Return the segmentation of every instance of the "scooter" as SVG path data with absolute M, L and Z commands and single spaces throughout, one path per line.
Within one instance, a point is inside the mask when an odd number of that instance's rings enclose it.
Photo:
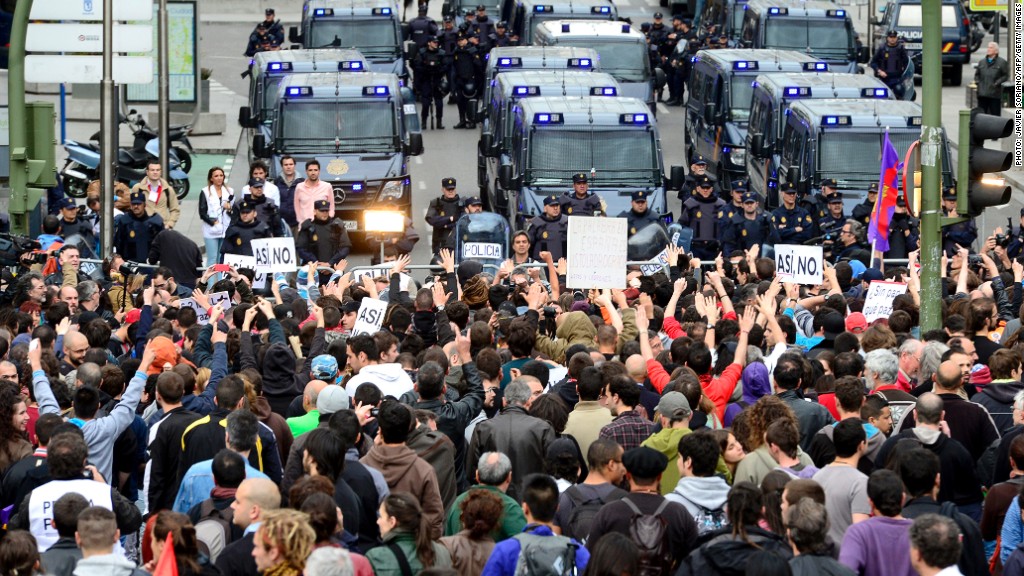
M 82 143 L 72 140 L 65 140 L 64 147 L 68 154 L 68 158 L 60 172 L 65 193 L 74 198 L 86 198 L 87 189 L 90 182 L 99 178 L 100 150 L 98 145 L 90 143 Z M 115 179 L 130 187 L 146 178 L 146 167 L 150 159 L 159 157 L 159 139 L 153 139 L 146 142 L 143 149 L 118 149 L 118 165 Z M 190 186 L 188 175 L 181 169 L 175 147 L 169 150 L 169 168 L 168 181 L 174 189 L 179 200 L 187 196 Z
M 171 147 L 175 152 L 183 172 L 189 173 L 192 166 L 191 154 L 195 153 L 188 138 L 188 134 L 191 129 L 191 125 L 169 125 L 169 140 Z M 159 134 L 145 122 L 143 118 L 135 109 L 131 109 L 127 117 L 120 117 L 118 122 L 127 124 L 133 134 L 133 142 L 132 149 L 143 150 L 149 141 L 158 138 Z M 99 143 L 101 132 L 97 132 L 92 135 L 91 140 Z

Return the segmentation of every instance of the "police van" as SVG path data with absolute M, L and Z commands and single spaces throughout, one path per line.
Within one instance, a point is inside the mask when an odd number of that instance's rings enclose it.
M 779 154 L 785 122 L 785 114 L 790 103 L 800 100 L 819 99 L 894 99 L 892 92 L 882 81 L 870 75 L 841 73 L 809 74 L 769 74 L 758 76 L 754 84 L 749 123 L 745 145 L 747 152 L 747 175 L 750 189 L 767 199 L 767 205 L 773 207 L 778 205 L 777 190 L 774 186 L 779 164 Z
M 791 103 L 783 127 L 779 175 L 780 186 L 791 185 L 800 191 L 808 193 L 819 188 L 822 179 L 834 178 L 843 196 L 845 213 L 850 214 L 854 205 L 862 202 L 871 183 L 878 183 L 883 142 L 886 129 L 898 155 L 902 159 L 914 141 L 921 138 L 922 106 L 913 102 L 877 98 L 861 100 L 798 100 Z M 953 185 L 949 146 L 944 129 L 942 135 L 942 179 L 944 188 Z
M 403 50 L 403 31 L 397 3 L 392 0 L 304 0 L 301 27 L 290 27 L 288 39 L 306 49 L 329 48 L 350 48 L 358 50 L 369 60 L 371 71 L 393 73 L 404 79 L 408 77 Z
M 252 147 L 255 157 L 273 158 L 272 170 L 276 170 L 281 155 L 288 154 L 295 159 L 297 172 L 303 175 L 306 162 L 314 158 L 321 164 L 320 179 L 330 184 L 334 192 L 336 216 L 342 219 L 350 235 L 359 240 L 365 235 L 361 211 L 378 208 L 400 209 L 408 215 L 412 207 L 408 157 L 423 153 L 422 137 L 413 94 L 394 74 L 372 73 L 336 73 L 290 74 L 279 86 L 277 108 L 272 126 L 262 125 L 260 133 L 253 137 Z
M 601 70 L 614 76 L 621 86 L 621 95 L 640 99 L 647 102 L 653 113 L 656 106 L 655 92 L 665 85 L 665 73 L 659 68 L 652 72 L 648 47 L 645 35 L 625 22 L 579 20 L 558 20 L 545 22 L 536 26 L 533 41 L 535 45 L 557 46 L 566 45 L 593 48 L 598 54 Z
M 699 20 L 693 24 L 710 31 L 713 26 L 717 35 L 723 35 L 734 41 L 739 39 L 740 31 L 742 27 L 747 0 L 705 0 Z
M 798 50 L 829 63 L 833 72 L 858 72 L 858 59 L 867 61 L 867 54 L 858 50 L 854 27 L 847 9 L 834 3 L 823 0 L 750 0 L 744 8 L 744 18 L 739 40 L 741 46 L 752 48 L 768 48 Z
M 758 75 L 786 73 L 817 73 L 829 71 L 827 63 L 797 51 L 736 49 L 700 50 L 693 58 L 686 108 L 686 146 L 691 158 L 697 155 L 703 156 L 708 162 L 708 173 L 717 178 L 722 189 L 728 189 L 732 181 L 746 175 L 746 154 L 745 143 L 754 81 Z
M 941 4 L 942 54 L 943 78 L 955 86 L 962 85 L 963 65 L 970 62 L 970 21 L 961 4 L 956 0 L 943 0 Z M 922 50 L 922 5 L 920 1 L 907 1 L 899 0 L 889 2 L 880 8 L 883 13 L 882 18 L 873 21 L 876 26 L 873 37 L 876 48 L 882 44 L 888 31 L 895 30 L 903 41 L 909 57 L 913 60 L 919 58 Z
M 485 209 L 509 215 L 508 197 L 498 193 L 498 176 L 499 166 L 510 163 L 510 155 L 513 109 L 522 99 L 550 96 L 575 97 L 615 97 L 620 95 L 620 86 L 610 74 L 594 72 L 552 71 L 534 71 L 507 72 L 497 76 L 497 85 L 492 92 L 492 98 L 486 104 L 491 121 L 486 129 L 482 129 L 478 149 L 478 182 Z
M 655 213 L 666 214 L 666 184 L 660 139 L 654 120 L 646 103 L 634 98 L 614 97 L 591 97 L 573 98 L 540 96 L 521 100 L 513 109 L 507 161 L 498 167 L 497 197 L 504 197 L 509 207 L 510 221 L 521 227 L 531 217 L 542 213 L 544 196 L 563 193 L 572 189 L 572 174 L 593 169 L 589 189 L 603 197 L 608 215 L 615 216 L 630 208 L 630 193 L 645 189 L 650 195 L 648 205 Z M 672 168 L 672 187 L 681 186 L 683 175 L 682 166 Z
M 522 45 L 534 44 L 534 36 L 537 26 L 543 22 L 554 20 L 601 20 L 614 21 L 618 19 L 618 14 L 616 6 L 611 0 L 587 0 L 583 2 L 575 2 L 562 0 L 553 4 L 554 0 L 516 0 L 509 17 L 510 35 L 518 35 Z
M 299 73 L 328 72 L 368 72 L 369 63 L 358 50 L 347 49 L 319 49 L 315 50 L 289 50 L 258 52 L 251 61 L 247 73 L 250 81 L 248 93 L 248 105 L 240 109 L 239 118 L 240 125 L 247 128 L 255 128 L 261 123 L 272 122 L 277 99 L 279 82 L 290 74 Z

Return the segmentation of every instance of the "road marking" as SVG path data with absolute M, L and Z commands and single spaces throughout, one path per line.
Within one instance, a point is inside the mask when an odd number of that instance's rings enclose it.
M 665 106 L 662 102 L 657 104 L 657 109 L 660 114 L 671 115 L 671 113 L 668 108 L 669 107 Z
M 225 182 L 230 176 L 231 170 L 233 166 L 233 157 L 228 157 L 225 161 L 222 168 L 225 173 Z
M 417 185 L 420 190 L 425 190 L 427 189 L 426 185 L 424 181 L 419 181 Z
M 414 158 L 414 162 L 419 165 L 423 164 L 423 160 L 421 156 L 415 156 Z

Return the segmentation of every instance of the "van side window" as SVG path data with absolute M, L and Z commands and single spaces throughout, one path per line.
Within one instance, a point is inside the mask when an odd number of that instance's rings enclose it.
M 783 137 L 783 146 L 782 155 L 784 164 L 788 166 L 794 165 L 794 158 L 799 158 L 799 135 L 792 123 L 787 123 Z
M 694 71 L 694 75 L 690 98 L 693 102 L 698 103 L 703 102 L 704 89 L 703 88 L 703 83 L 705 79 L 704 74 L 699 69 Z
M 809 141 L 808 137 L 805 134 L 802 142 L 804 149 L 804 159 L 802 163 L 803 168 L 801 170 L 801 175 L 812 175 L 816 173 L 816 165 L 813 148 Z
M 523 147 L 523 138 L 524 128 L 521 114 L 516 114 L 512 137 L 512 145 L 510 149 L 511 153 L 511 164 L 513 168 L 513 174 L 517 176 L 521 174 L 519 167 L 522 161 Z
M 746 10 L 741 35 L 741 39 L 743 43 L 752 43 L 756 35 L 756 31 L 758 23 L 757 20 L 757 16 L 754 10 Z

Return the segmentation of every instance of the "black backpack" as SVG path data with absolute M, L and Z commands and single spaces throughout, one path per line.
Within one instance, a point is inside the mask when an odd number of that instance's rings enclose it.
M 664 499 L 653 514 L 644 514 L 639 509 L 627 496 L 623 500 L 633 512 L 629 526 L 629 536 L 638 547 L 640 552 L 640 565 L 636 576 L 665 576 L 672 574 L 673 558 L 672 552 L 668 539 L 668 521 L 661 515 L 670 502 Z
M 599 496 L 587 499 L 575 485 L 566 490 L 566 494 L 572 501 L 574 506 L 569 516 L 564 535 L 575 539 L 585 546 L 594 519 L 602 507 L 606 502 Z

